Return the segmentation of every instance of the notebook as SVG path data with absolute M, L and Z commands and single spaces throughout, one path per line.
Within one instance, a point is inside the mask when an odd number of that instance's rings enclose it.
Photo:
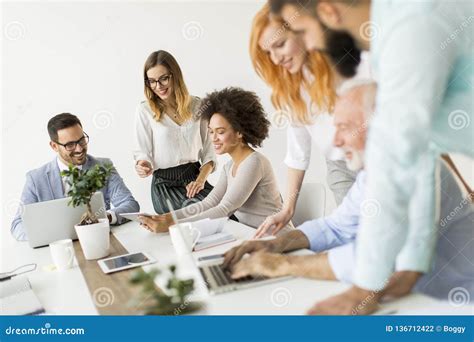
M 34 292 L 28 279 L 26 276 L 17 276 L 8 280 L 0 282 L 0 315 L 36 315 L 44 313 L 45 311 Z
M 223 231 L 228 218 L 210 219 L 206 219 L 198 221 L 192 223 L 193 227 L 201 232 L 201 236 L 194 247 L 194 251 L 197 251 L 230 242 L 235 241 L 235 237 L 231 234 Z
M 200 238 L 197 242 L 194 248 L 194 251 L 198 251 L 204 249 L 212 247 L 226 243 L 231 242 L 236 240 L 234 236 L 229 233 L 221 232 L 215 234 Z

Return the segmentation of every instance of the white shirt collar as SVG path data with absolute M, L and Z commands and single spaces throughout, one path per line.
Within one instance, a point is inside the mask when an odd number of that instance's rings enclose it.
M 68 165 L 67 165 L 64 163 L 62 161 L 58 156 L 57 158 L 57 164 L 59 168 L 60 172 L 66 170 L 70 169 L 69 168 Z M 82 170 L 83 165 L 78 165 L 80 166 L 76 166 L 81 170 Z

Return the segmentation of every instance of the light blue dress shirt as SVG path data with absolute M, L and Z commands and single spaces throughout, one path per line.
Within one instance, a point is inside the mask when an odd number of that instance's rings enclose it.
M 435 246 L 436 236 L 436 222 L 439 212 L 435 188 L 438 182 L 435 176 L 436 165 L 435 161 L 440 154 L 455 152 L 474 157 L 474 115 L 473 111 L 474 57 L 472 37 L 474 24 L 474 3 L 470 1 L 453 1 L 431 0 L 418 1 L 396 0 L 372 0 L 371 15 L 372 32 L 371 49 L 373 73 L 378 85 L 375 114 L 370 126 L 366 152 L 367 196 L 379 209 L 378 214 L 363 217 L 359 234 L 356 261 L 355 284 L 366 289 L 374 290 L 382 288 L 393 271 L 396 258 L 410 235 L 415 239 L 402 261 L 405 269 L 424 272 L 429 270 Z M 426 188 L 419 198 L 420 217 L 414 221 L 410 218 L 409 207 L 417 179 L 420 175 L 424 175 Z
M 297 228 L 307 236 L 310 243 L 310 250 L 317 252 L 325 251 L 354 241 L 356 237 L 359 226 L 361 207 L 363 205 L 365 190 L 366 174 L 365 170 L 358 173 L 354 183 L 344 198 L 341 204 L 328 216 L 305 222 Z

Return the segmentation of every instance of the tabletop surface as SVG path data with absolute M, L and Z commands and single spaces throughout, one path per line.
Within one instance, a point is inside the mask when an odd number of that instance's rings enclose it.
M 113 234 L 129 252 L 148 252 L 157 260 L 155 264 L 144 266 L 144 270 L 174 264 L 178 265 L 178 276 L 195 279 L 196 288 L 190 300 L 203 300 L 207 306 L 196 314 L 213 315 L 302 315 L 316 302 L 343 291 L 349 285 L 334 281 L 322 281 L 299 278 L 292 278 L 265 285 L 218 295 L 209 295 L 196 265 L 197 258 L 208 255 L 220 254 L 244 240 L 251 238 L 255 230 L 237 222 L 229 220 L 223 230 L 233 234 L 237 240 L 233 242 L 199 251 L 185 256 L 177 256 L 172 246 L 169 234 L 154 234 L 142 228 L 134 221 L 112 229 Z M 51 269 L 52 262 L 49 247 L 34 249 L 30 248 L 27 242 L 17 242 L 12 239 L 4 240 L 2 244 L 0 272 L 5 272 L 27 263 L 37 263 L 37 269 L 27 275 L 37 296 L 49 315 L 97 315 L 97 298 L 89 293 L 85 280 L 75 260 L 74 268 L 64 271 L 56 271 Z M 383 304 L 381 313 L 385 312 L 395 314 L 473 314 L 473 306 L 455 308 L 449 304 L 420 294 L 412 294 L 401 299 Z M 164 288 L 164 280 L 159 276 L 156 280 L 157 286 Z M 299 253 L 311 253 L 308 251 L 299 251 Z

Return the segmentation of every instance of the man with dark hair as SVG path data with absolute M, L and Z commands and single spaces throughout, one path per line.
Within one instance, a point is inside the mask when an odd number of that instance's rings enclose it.
M 69 190 L 66 181 L 60 177 L 60 172 L 67 169 L 70 164 L 82 169 L 88 169 L 98 164 L 113 164 L 108 158 L 96 158 L 87 154 L 89 136 L 83 131 L 81 122 L 76 116 L 68 113 L 63 113 L 55 116 L 49 120 L 47 127 L 50 138 L 50 146 L 58 154 L 55 159 L 39 168 L 28 172 L 26 176 L 27 180 L 21 196 L 21 205 L 64 198 Z M 125 219 L 120 217 L 119 213 L 139 211 L 139 204 L 134 198 L 118 173 L 114 168 L 106 184 L 101 190 L 104 196 L 107 212 L 107 216 L 111 224 L 119 224 L 124 223 Z M 22 223 L 20 206 L 11 226 L 11 233 L 18 240 L 28 240 L 27 235 Z
M 320 303 L 315 308 L 315 313 L 334 314 L 349 313 L 382 289 L 392 273 L 397 256 L 407 242 L 412 242 L 409 257 L 404 258 L 402 268 L 425 274 L 431 269 L 437 231 L 436 221 L 439 205 L 439 181 L 436 175 L 438 157 L 444 153 L 460 153 L 474 158 L 474 137 L 470 123 L 474 121 L 472 94 L 474 77 L 472 39 L 472 30 L 466 29 L 474 16 L 474 8 L 470 1 L 450 1 L 434 0 L 416 1 L 394 0 L 315 0 L 301 3 L 293 0 L 270 0 L 272 8 L 279 13 L 292 29 L 303 35 L 307 49 L 328 48 L 331 43 L 316 30 L 317 24 L 350 35 L 359 49 L 370 50 L 372 70 L 378 85 L 376 113 L 371 123 L 365 156 L 367 172 L 367 195 L 380 209 L 377 215 L 363 218 L 359 229 L 354 278 L 355 286 L 343 293 Z M 424 197 L 418 199 L 427 219 L 422 226 L 410 218 L 409 211 L 416 180 L 421 177 L 426 181 Z
M 355 39 L 347 32 L 343 30 L 336 30 L 329 27 L 319 20 L 317 10 L 318 0 L 270 0 L 271 12 L 281 15 L 294 32 L 302 36 L 308 51 L 318 51 L 326 53 L 329 57 L 338 73 L 347 78 L 350 78 L 356 75 L 357 68 L 361 62 L 361 47 L 357 44 Z

